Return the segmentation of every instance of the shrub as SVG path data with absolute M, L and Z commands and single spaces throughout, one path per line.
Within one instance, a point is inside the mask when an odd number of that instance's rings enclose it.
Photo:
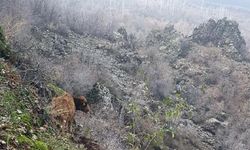
M 6 42 L 6 41 L 3 30 L 0 25 L 0 57 L 7 58 L 11 57 L 10 56 L 10 50 L 9 46 Z
M 35 150 L 48 150 L 48 148 L 47 144 L 44 143 L 44 142 L 36 140 L 32 140 L 32 139 L 24 135 L 21 135 L 17 137 L 17 140 L 19 144 L 26 147 L 27 148 L 31 148 Z
M 133 102 L 129 103 L 125 108 L 126 108 L 128 114 L 126 123 L 126 128 L 128 132 L 126 139 L 132 149 L 152 149 L 153 147 L 157 147 L 163 149 L 167 148 L 164 140 L 169 133 L 174 139 L 175 133 L 175 128 L 173 122 L 181 117 L 184 111 L 187 112 L 191 112 L 192 110 L 191 108 L 177 92 L 176 95 L 172 97 L 168 97 L 161 101 L 156 104 L 157 110 L 151 112 L 150 108 L 144 107 L 140 105 Z
M 66 92 L 64 90 L 59 87 L 58 87 L 55 85 L 51 83 L 50 83 L 47 85 L 49 89 L 53 92 L 54 92 L 55 96 L 60 96 L 64 94 Z
M 35 149 L 40 150 L 48 150 L 48 147 L 44 142 L 40 141 L 35 141 L 34 144 Z
M 19 144 L 24 145 L 29 145 L 29 146 L 33 145 L 33 141 L 31 139 L 24 135 L 21 135 L 17 137 L 17 140 Z

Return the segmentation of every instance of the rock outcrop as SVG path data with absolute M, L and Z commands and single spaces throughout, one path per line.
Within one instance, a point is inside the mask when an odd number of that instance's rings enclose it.
M 194 29 L 192 37 L 192 40 L 198 43 L 203 45 L 207 45 L 212 44 L 217 47 L 229 46 L 230 45 L 234 47 L 239 50 L 244 50 L 246 45 L 245 41 L 241 35 L 241 33 L 239 29 L 239 25 L 238 23 L 234 21 L 228 20 L 226 18 L 216 21 L 212 19 L 211 19 L 206 23 L 205 23 Z
M 238 23 L 234 21 L 228 20 L 224 18 L 217 21 L 211 19 L 206 23 L 205 23 L 194 29 L 192 36 L 192 41 L 202 45 L 207 46 L 224 47 L 224 52 L 225 50 L 227 54 L 228 52 L 230 56 L 235 59 L 238 60 L 242 59 L 243 56 L 241 56 L 246 50 L 246 43 L 240 32 Z

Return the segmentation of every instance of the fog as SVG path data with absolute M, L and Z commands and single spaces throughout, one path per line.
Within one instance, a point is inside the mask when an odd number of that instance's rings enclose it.
M 54 14 L 55 20 L 60 21 L 60 24 L 65 23 L 66 19 L 71 25 L 76 22 L 80 24 L 84 22 L 92 22 L 103 28 L 102 31 L 109 32 L 112 30 L 116 30 L 119 26 L 125 26 L 129 32 L 133 32 L 139 36 L 143 36 L 147 32 L 153 29 L 163 28 L 168 24 L 174 24 L 176 29 L 186 35 L 190 35 L 194 27 L 208 20 L 209 18 L 218 19 L 225 17 L 229 19 L 235 20 L 239 23 L 243 35 L 249 44 L 250 38 L 250 29 L 248 28 L 250 21 L 250 15 L 249 11 L 250 5 L 248 0 L 235 1 L 231 0 L 230 1 L 222 0 L 205 0 L 201 1 L 193 0 L 83 0 L 33 0 L 32 5 L 38 7 L 38 5 L 44 5 L 44 10 L 47 14 L 49 10 L 45 9 L 45 2 L 50 8 L 50 13 L 58 12 L 56 16 Z M 44 13 L 41 8 L 39 13 Z M 85 29 L 76 29 L 77 30 L 84 30 Z M 42 16 L 47 16 L 43 14 Z M 78 25 L 78 27 L 83 25 Z
M 117 138 L 113 133 L 114 129 L 119 131 L 126 121 L 137 120 L 126 116 L 126 106 L 132 104 L 149 105 L 144 109 L 151 109 L 158 115 L 167 115 L 167 107 L 176 107 L 167 101 L 186 101 L 190 104 L 195 106 L 195 130 L 189 130 L 189 122 L 183 137 L 186 146 L 186 141 L 196 149 L 205 149 L 196 146 L 194 142 L 188 139 L 199 139 L 198 143 L 206 144 L 210 147 L 216 145 L 209 139 L 199 138 L 209 134 L 200 130 L 204 123 L 221 123 L 223 128 L 217 137 L 212 130 L 213 139 L 224 144 L 229 147 L 234 144 L 247 139 L 249 134 L 240 132 L 249 129 L 240 124 L 245 121 L 243 115 L 247 115 L 249 106 L 244 104 L 250 99 L 249 93 L 250 89 L 248 82 L 249 78 L 250 57 L 245 48 L 250 49 L 250 2 L 246 0 L 118 0 L 0 0 L 0 26 L 3 27 L 7 43 L 14 55 L 11 61 L 15 61 L 15 66 L 20 73 L 22 79 L 38 89 L 38 94 L 44 98 L 52 95 L 46 87 L 48 82 L 54 83 L 66 91 L 74 95 L 94 96 L 93 105 L 97 105 L 95 117 L 90 117 L 94 123 L 89 125 L 91 129 L 96 126 L 101 130 L 96 132 L 96 138 L 104 144 L 111 142 L 115 144 L 124 144 L 123 132 L 121 143 L 117 143 Z M 144 132 L 144 126 L 151 122 L 145 135 L 153 135 L 152 129 L 167 125 L 169 121 L 143 120 L 139 124 Z M 139 147 L 147 146 L 153 141 L 139 135 Z M 107 128 L 106 122 L 115 123 L 115 127 L 106 132 Z M 95 101 L 96 96 L 98 92 L 104 100 Z M 119 115 L 119 125 L 112 120 Z M 99 90 L 94 87 L 100 83 L 104 85 Z M 225 120 L 230 113 L 233 120 Z M 217 112 L 222 120 L 217 121 Z M 224 129 L 224 125 L 229 125 L 229 129 Z M 185 114 L 185 119 L 189 118 L 189 114 Z M 210 122 L 212 116 L 215 121 Z M 133 136 L 137 133 L 133 130 Z M 100 117 L 101 123 L 97 122 Z M 111 147 L 115 150 L 120 148 Z M 167 104 L 162 105 L 161 101 Z
M 19 3 L 15 9 L 22 9 L 31 5 L 32 8 L 25 9 L 33 12 L 33 16 L 35 14 L 42 13 L 42 7 L 47 12 L 52 11 L 49 13 L 60 13 L 55 20 L 61 20 L 66 17 L 73 18 L 80 22 L 81 18 L 80 17 L 89 18 L 85 16 L 92 14 L 99 15 L 99 19 L 102 19 L 102 23 L 110 24 L 115 23 L 121 26 L 125 26 L 134 32 L 151 30 L 153 28 L 162 27 L 169 23 L 175 24 L 177 29 L 185 34 L 189 34 L 195 26 L 211 18 L 217 19 L 225 17 L 238 21 L 240 24 L 245 36 L 250 32 L 248 28 L 249 20 L 249 14 L 250 2 L 246 0 L 235 1 L 233 0 L 204 0 L 200 1 L 196 0 L 37 0 L 15 1 L 9 2 L 6 0 L 2 0 L 2 7 L 1 12 L 10 9 L 3 3 L 8 3 L 14 7 L 13 3 Z

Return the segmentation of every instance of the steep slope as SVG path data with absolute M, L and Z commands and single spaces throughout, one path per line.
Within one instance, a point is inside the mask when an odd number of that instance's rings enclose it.
M 34 27 L 32 35 L 31 41 L 27 41 L 27 45 L 33 45 L 31 49 L 19 49 L 23 46 L 18 46 L 18 51 L 20 58 L 24 59 L 27 58 L 33 66 L 39 65 L 39 71 L 43 71 L 63 88 L 67 91 L 77 95 L 87 94 L 89 95 L 88 99 L 92 105 L 94 114 L 89 117 L 87 116 L 84 117 L 80 112 L 76 116 L 76 121 L 78 126 L 82 127 L 78 133 L 81 131 L 89 130 L 93 131 L 91 135 L 108 149 L 125 149 L 124 144 L 120 144 L 124 141 L 125 134 L 119 126 L 124 121 L 119 114 L 121 110 L 124 112 L 123 103 L 135 102 L 145 106 L 150 99 L 149 92 L 144 82 L 136 79 L 133 75 L 138 68 L 140 61 L 137 57 L 136 52 L 131 49 L 124 49 L 124 41 L 121 34 L 118 33 L 117 42 L 113 43 L 107 40 L 88 36 L 83 36 L 70 32 L 69 36 L 66 37 L 54 32 Z M 99 100 L 95 98 L 89 98 L 98 93 L 88 94 L 92 86 L 98 81 L 108 87 Z M 32 80 L 33 75 L 27 75 L 26 80 Z M 111 90 L 113 94 L 109 94 Z
M 43 97 L 39 96 L 38 88 L 28 83 L 20 74 L 20 70 L 13 65 L 15 57 L 7 43 L 4 35 L 2 30 L 0 30 L 0 52 L 1 56 L 0 61 L 0 149 L 3 150 L 29 150 L 54 150 L 69 149 L 73 150 L 78 149 L 86 149 L 86 145 L 91 143 L 92 147 L 96 146 L 92 140 L 76 142 L 71 140 L 71 136 L 67 134 L 61 134 L 57 128 L 53 126 L 54 122 L 52 122 L 50 118 L 47 114 L 46 106 Z M 48 86 L 48 90 L 53 93 L 65 92 L 63 90 L 57 87 L 50 83 Z M 46 101 L 50 101 L 50 98 L 47 98 Z
M 249 63 L 244 59 L 245 49 L 245 43 L 239 31 L 237 23 L 223 19 L 216 22 L 212 20 L 195 29 L 191 40 L 197 43 L 192 43 L 187 55 L 182 58 L 178 58 L 172 65 L 174 70 L 177 70 L 176 77 L 178 88 L 187 101 L 195 107 L 192 119 L 196 125 L 201 126 L 202 130 L 211 134 L 215 139 L 215 143 L 209 143 L 215 145 L 214 149 L 249 149 L 250 146 L 248 141 L 249 137 L 249 132 L 247 127 L 249 123 L 248 117 L 249 113 L 249 96 L 248 98 L 249 86 L 248 81 L 250 76 L 249 71 Z M 207 43 L 211 43 L 213 45 L 207 45 Z M 205 148 L 197 147 L 199 149 L 203 149 Z M 229 41 L 226 43 L 222 41 Z
M 54 129 L 44 124 L 47 122 L 46 117 L 42 112 L 41 97 L 37 96 L 36 89 L 35 87 L 26 84 L 21 80 L 20 75 L 16 72 L 16 68 L 7 61 L 0 59 L 0 71 L 1 69 L 0 78 L 0 129 L 0 149 L 3 150 L 9 149 L 10 150 L 16 150 L 14 149 L 23 150 L 32 149 L 36 150 L 65 149 L 65 148 L 75 150 L 73 149 L 78 149 L 79 144 L 73 143 L 68 135 L 64 135 L 58 136 L 58 132 Z M 82 144 L 82 150 L 84 147 Z
M 163 149 L 167 147 L 171 149 L 238 149 L 247 150 L 250 146 L 248 140 L 250 135 L 247 126 L 250 122 L 247 118 L 249 114 L 249 88 L 248 83 L 249 78 L 249 64 L 245 56 L 245 42 L 241 35 L 236 22 L 223 19 L 218 21 L 211 20 L 195 29 L 192 37 L 185 37 L 171 26 L 162 30 L 152 31 L 146 39 L 145 43 L 135 47 L 131 46 L 131 42 L 127 37 L 127 33 L 123 30 L 114 33 L 113 41 L 88 35 L 80 35 L 70 31 L 66 35 L 46 28 L 33 27 L 27 41 L 15 45 L 16 51 L 19 55 L 21 62 L 27 61 L 38 70 L 38 74 L 42 73 L 67 91 L 77 95 L 86 95 L 92 105 L 92 114 L 85 116 L 78 112 L 76 116 L 76 120 L 78 131 L 75 137 L 84 135 L 94 138 L 107 149 L 128 149 L 135 145 L 139 148 Z M 148 142 L 145 137 L 143 142 L 136 138 L 147 132 L 153 135 L 157 132 L 148 131 L 161 125 L 169 130 L 161 136 L 163 143 L 153 140 Z M 183 101 L 187 102 L 193 110 L 191 116 L 185 108 L 183 113 L 176 111 L 170 112 L 174 107 L 183 111 Z M 171 120 L 163 119 L 164 115 L 179 114 L 181 118 Z M 136 117 L 137 105 L 143 108 L 135 124 L 130 124 Z M 32 72 L 26 72 L 25 78 L 32 81 L 36 80 Z M 132 126 L 136 131 L 131 133 L 128 128 Z M 132 137 L 132 142 L 129 143 L 128 132 Z M 36 86 L 42 87 L 43 83 L 36 82 Z M 19 65 L 19 69 L 23 69 L 23 64 Z M 164 103 L 171 106 L 166 108 Z
M 188 128 L 190 121 L 186 121 L 184 126 L 182 120 L 179 135 L 171 142 L 172 148 L 179 149 L 249 149 L 250 146 L 248 141 L 249 137 L 249 132 L 247 127 L 249 123 L 248 119 L 249 111 L 249 99 L 248 95 L 249 87 L 248 83 L 249 77 L 249 64 L 245 58 L 245 43 L 239 31 L 237 23 L 223 19 L 218 21 L 210 20 L 195 29 L 191 39 L 172 35 L 176 35 L 176 31 L 166 32 L 166 30 L 160 31 L 153 38 L 160 43 L 154 45 L 157 60 L 163 59 L 161 65 L 167 67 L 168 63 L 170 67 L 168 72 L 174 73 L 173 83 L 176 90 L 179 91 L 189 104 L 195 106 L 191 120 L 197 126 Z M 180 55 L 181 48 L 175 45 L 181 45 L 185 38 L 189 42 L 189 46 L 185 46 L 184 51 L 184 55 Z M 168 78 L 171 78 L 171 74 L 168 74 Z M 203 143 L 209 144 L 204 147 Z M 199 129 L 200 133 L 196 134 Z M 163 39 L 157 37 L 165 37 Z M 148 61 L 152 61 L 151 57 Z M 169 39 L 168 37 L 174 37 Z M 182 40 L 177 39 L 182 38 Z
M 224 55 L 223 54 L 222 49 L 202 47 L 203 46 L 195 46 L 194 50 L 190 52 L 189 56 L 185 59 L 178 60 L 176 66 L 177 64 L 182 75 L 177 77 L 182 81 L 180 85 L 182 89 L 183 96 L 187 98 L 188 101 L 196 107 L 192 119 L 195 123 L 200 125 L 204 130 L 213 134 L 219 142 L 218 146 L 224 149 L 248 149 L 249 143 L 244 140 L 248 138 L 247 128 L 243 126 L 247 124 L 247 115 L 249 114 L 248 103 L 248 96 L 249 85 L 247 84 L 249 79 L 249 63 L 240 63 L 233 61 Z M 240 133 L 240 140 L 236 142 L 237 137 L 234 137 L 239 127 L 238 124 L 245 124 L 240 127 L 244 132 Z

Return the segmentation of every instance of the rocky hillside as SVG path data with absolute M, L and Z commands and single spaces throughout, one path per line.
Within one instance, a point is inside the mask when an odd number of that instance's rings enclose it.
M 165 61 L 169 61 L 169 57 L 176 58 L 168 63 L 172 67 L 170 72 L 174 73 L 174 79 L 176 88 L 188 103 L 194 106 L 193 114 L 191 120 L 186 120 L 184 124 L 181 120 L 179 136 L 171 143 L 172 148 L 179 149 L 249 149 L 248 137 L 249 132 L 247 127 L 249 123 L 248 119 L 249 111 L 248 92 L 249 86 L 247 83 L 249 76 L 249 64 L 245 56 L 245 42 L 241 35 L 236 22 L 223 19 L 218 21 L 210 20 L 195 29 L 192 36 L 188 38 L 182 37 L 176 38 L 176 32 L 173 28 L 171 33 L 163 31 L 158 33 L 156 37 L 175 37 L 170 40 L 164 41 L 168 38 L 163 38 L 160 43 L 156 45 L 159 50 L 159 57 L 165 57 Z M 178 42 L 180 38 L 189 43 L 189 45 L 183 48 L 174 45 L 183 45 L 183 43 Z M 190 127 L 197 124 L 200 127 Z M 173 50 L 169 45 L 176 47 Z
M 25 150 L 29 149 L 34 150 L 52 150 L 71 149 L 73 150 L 81 148 L 81 149 L 85 149 L 83 143 L 73 142 L 68 134 L 58 136 L 60 131 L 50 125 L 53 123 L 47 119 L 49 119 L 47 115 L 45 115 L 42 102 L 42 97 L 38 96 L 37 88 L 27 83 L 23 80 L 18 72 L 16 67 L 12 65 L 9 58 L 11 54 L 12 55 L 8 45 L 4 37 L 2 30 L 0 30 L 0 42 L 1 56 L 0 65 L 0 150 Z M 50 91 L 54 91 L 51 88 Z
M 92 112 L 87 115 L 77 111 L 75 118 L 76 122 L 76 132 L 72 135 L 75 142 L 81 137 L 92 138 L 105 149 L 112 150 L 141 149 L 155 150 L 166 149 L 191 150 L 195 149 L 206 150 L 248 150 L 250 146 L 249 140 L 250 136 L 248 127 L 250 122 L 249 117 L 249 94 L 250 86 L 248 85 L 250 65 L 246 56 L 245 42 L 241 35 L 236 22 L 225 19 L 217 20 L 210 20 L 196 28 L 190 37 L 186 37 L 176 31 L 173 26 L 169 26 L 162 30 L 154 30 L 142 42 L 126 32 L 126 28 L 121 28 L 109 38 L 102 38 L 90 35 L 78 34 L 70 30 L 63 32 L 44 26 L 33 26 L 30 32 L 20 41 L 16 41 L 13 45 L 13 51 L 18 57 L 14 64 L 17 70 L 21 74 L 22 80 L 36 88 L 42 109 L 51 99 L 52 94 L 47 85 L 52 82 L 74 95 L 85 95 L 91 104 Z

